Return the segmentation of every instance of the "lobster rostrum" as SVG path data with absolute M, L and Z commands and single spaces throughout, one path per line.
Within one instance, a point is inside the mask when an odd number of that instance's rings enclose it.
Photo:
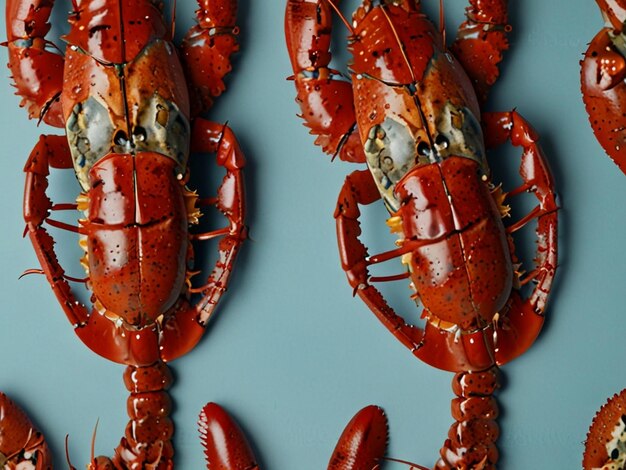
M 340 16 L 350 31 L 348 42 L 352 58 L 348 79 L 330 67 L 330 44 L 333 12 L 342 15 L 335 0 L 287 0 L 285 31 L 302 118 L 324 151 L 345 161 L 367 164 L 367 169 L 350 173 L 341 189 L 335 214 L 341 262 L 352 288 L 384 325 L 414 355 L 432 366 L 454 372 L 453 425 L 435 468 L 495 468 L 498 408 L 492 393 L 499 387 L 498 367 L 523 353 L 534 341 L 543 325 L 546 303 L 557 265 L 557 206 L 551 174 L 534 129 L 516 112 L 480 113 L 490 88 L 499 75 L 498 64 L 508 46 L 506 35 L 509 30 L 506 0 L 471 1 L 454 44 L 447 48 L 443 35 L 421 11 L 419 0 L 364 0 L 354 13 L 351 22 Z M 360 240 L 359 207 L 382 199 L 390 214 L 387 224 L 398 235 L 397 248 L 372 256 Z M 520 172 L 523 184 L 506 194 L 492 182 L 485 152 L 507 142 L 522 149 Z M 409 324 L 395 312 L 372 283 L 408 279 L 423 310 L 424 328 Z M 524 276 L 515 253 L 512 234 L 534 219 L 537 238 L 536 265 Z M 515 223 L 505 226 L 502 220 L 510 211 L 503 199 L 527 192 L 538 200 L 535 208 Z M 406 271 L 394 276 L 370 276 L 368 267 L 395 258 L 401 259 Z
M 23 211 L 28 233 L 44 272 L 63 310 L 79 338 L 92 350 L 109 360 L 128 366 L 123 378 L 130 395 L 128 406 L 130 421 L 112 460 L 101 456 L 93 460 L 89 468 L 173 468 L 169 389 L 173 378 L 166 364 L 190 351 L 202 337 L 205 327 L 226 287 L 241 244 L 246 237 L 243 175 L 244 157 L 230 127 L 199 117 L 224 89 L 223 77 L 231 70 L 230 55 L 237 50 L 236 0 L 198 0 L 197 25 L 190 29 L 179 48 L 172 43 L 173 26 L 166 23 L 161 0 L 75 0 L 69 17 L 70 31 L 64 38 L 68 45 L 63 55 L 46 37 L 53 0 L 7 0 L 6 7 L 9 65 L 19 97 L 31 117 L 65 130 L 65 136 L 42 135 L 25 164 L 26 181 Z M 87 273 L 86 283 L 92 292 L 90 307 L 79 302 L 67 276 L 56 255 L 49 226 L 76 232 L 85 254 L 81 261 Z M 201 198 L 186 186 L 189 178 L 188 159 L 191 152 L 215 153 L 217 165 L 226 172 L 215 197 Z M 54 204 L 46 194 L 50 168 L 74 169 L 81 190 L 76 203 Z M 192 241 L 218 238 L 218 256 L 207 280 L 197 287 L 190 280 L 195 273 Z M 206 207 L 215 206 L 228 221 L 222 229 L 191 234 L 190 230 Z M 77 227 L 50 216 L 60 210 L 79 210 L 84 214 Z
M 626 0 L 596 0 L 606 24 L 590 43 L 581 63 L 581 87 L 583 99 L 595 137 L 609 156 L 625 174 L 626 172 L 626 82 L 626 37 L 624 27 L 626 19 Z

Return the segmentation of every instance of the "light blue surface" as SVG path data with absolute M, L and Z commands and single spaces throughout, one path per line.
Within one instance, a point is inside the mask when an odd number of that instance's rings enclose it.
M 188 355 L 172 364 L 176 379 L 173 389 L 177 469 L 205 468 L 195 424 L 199 410 L 206 401 L 218 401 L 238 419 L 252 441 L 264 469 L 324 469 L 339 434 L 356 410 L 372 402 L 385 408 L 391 427 L 389 455 L 432 466 L 452 421 L 449 412 L 451 374 L 433 369 L 413 358 L 353 295 L 339 266 L 332 215 L 342 180 L 353 167 L 324 157 L 295 115 L 294 91 L 283 36 L 283 1 L 240 1 L 241 48 L 227 87 L 211 117 L 230 121 L 248 158 L 247 178 L 251 236 L 242 253 L 230 289 L 202 343 Z M 626 386 L 623 362 L 626 207 L 626 177 L 611 163 L 593 137 L 579 94 L 579 61 L 587 44 L 603 24 L 594 1 L 527 0 L 510 2 L 514 31 L 500 80 L 493 91 L 489 110 L 507 110 L 517 107 L 542 135 L 562 200 L 560 268 L 546 326 L 538 341 L 524 356 L 505 367 L 506 385 L 498 397 L 502 408 L 501 469 L 579 469 L 586 431 L 595 412 L 608 397 Z M 18 281 L 21 272 L 37 265 L 30 243 L 22 237 L 23 165 L 40 132 L 51 132 L 28 121 L 11 91 L 6 71 L 0 78 L 1 183 L 2 187 L 0 245 L 1 272 L 0 387 L 23 405 L 46 434 L 59 468 L 64 468 L 64 435 L 69 434 L 72 463 L 81 469 L 88 460 L 92 430 L 99 417 L 96 453 L 111 454 L 127 422 L 121 367 L 92 354 L 76 337 L 42 276 L 28 276 Z M 364 231 L 375 252 L 391 241 L 380 210 L 367 210 Z M 52 180 L 56 200 L 72 201 L 78 189 L 72 176 Z M 446 2 L 450 37 L 467 4 L 462 0 Z M 179 34 L 189 26 L 195 1 L 178 1 Z M 395 303 L 410 308 L 406 284 L 393 291 Z M 59 1 L 54 23 L 62 28 L 69 2 Z M 59 248 L 74 246 L 70 236 L 58 243 Z M 431 1 L 427 10 L 436 15 L 438 2 Z M 67 271 L 81 275 L 76 264 Z M 392 463 L 385 468 L 407 468 Z

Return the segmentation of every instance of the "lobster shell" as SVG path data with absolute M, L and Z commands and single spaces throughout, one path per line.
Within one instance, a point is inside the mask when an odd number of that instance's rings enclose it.
M 624 461 L 620 466 L 617 460 L 622 461 L 626 458 L 624 443 L 626 436 L 626 389 L 615 395 L 603 405 L 594 418 L 587 435 L 583 460 L 583 468 L 587 470 L 598 469 L 607 470 L 624 468 Z M 621 442 L 621 450 L 610 443 L 616 439 L 619 446 Z M 616 431 L 621 427 L 621 432 L 618 437 Z M 611 447 L 615 449 L 609 451 Z

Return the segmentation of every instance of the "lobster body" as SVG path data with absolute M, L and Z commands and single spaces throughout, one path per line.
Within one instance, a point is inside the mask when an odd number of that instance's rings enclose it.
M 185 278 L 188 244 L 186 208 L 179 179 L 184 175 L 189 148 L 189 100 L 181 64 L 167 36 L 169 32 L 154 2 L 146 0 L 138 2 L 123 1 L 118 4 L 93 2 L 70 19 L 71 29 L 66 39 L 70 45 L 65 64 L 65 82 L 61 100 L 74 167 L 88 203 L 84 232 L 87 237 L 87 255 L 91 285 L 97 298 L 107 312 L 117 315 L 134 327 L 143 327 L 153 322 L 172 307 L 182 289 Z
M 417 9 L 406 11 L 400 4 L 385 7 L 375 7 L 366 12 L 363 7 L 355 12 L 354 19 L 357 25 L 353 34 L 363 39 L 350 44 L 353 60 L 351 69 L 357 125 L 369 168 L 388 208 L 399 217 L 401 237 L 417 247 L 403 260 L 408 264 L 414 287 L 432 319 L 458 325 L 467 331 L 489 322 L 509 298 L 513 276 L 507 240 L 500 213 L 481 176 L 489 174 L 479 122 L 480 112 L 476 95 L 465 72 L 452 55 L 446 52 L 441 43 L 441 36 L 427 17 Z
M 166 363 L 190 351 L 202 337 L 206 325 L 227 285 L 240 246 L 246 236 L 243 179 L 244 157 L 230 128 L 198 117 L 224 89 L 223 78 L 231 69 L 230 55 L 237 50 L 236 0 L 199 0 L 198 24 L 190 29 L 179 47 L 172 42 L 173 28 L 164 19 L 162 2 L 154 0 L 75 1 L 69 18 L 70 31 L 64 38 L 68 45 L 64 56 L 53 50 L 45 37 L 50 28 L 49 21 L 53 0 L 8 0 L 7 5 L 9 64 L 18 93 L 30 116 L 65 130 L 65 136 L 42 135 L 25 166 L 24 218 L 43 271 L 77 335 L 91 350 L 112 361 L 126 365 L 125 383 L 131 395 L 128 401 L 129 424 L 113 458 L 95 457 L 88 468 L 173 469 L 171 405 L 167 391 L 173 379 Z M 45 225 L 77 232 L 85 255 L 81 262 L 87 273 L 86 285 L 93 292 L 91 309 L 78 302 L 61 265 L 57 259 L 52 238 Z M 216 164 L 226 172 L 215 197 L 201 199 L 187 185 L 189 178 L 188 159 L 191 152 L 216 154 Z M 73 169 L 81 189 L 76 203 L 53 204 L 46 193 L 50 168 Z M 218 257 L 204 285 L 193 286 L 193 240 L 206 240 L 218 238 Z M 190 233 L 206 206 L 214 206 L 227 220 L 227 226 L 208 232 Z M 54 210 L 76 209 L 84 213 L 77 228 L 49 217 Z M 223 435 L 214 442 L 217 447 L 229 437 Z M 233 438 L 232 448 L 239 446 L 239 439 Z
M 417 357 L 432 366 L 455 372 L 453 414 L 455 421 L 435 468 L 496 468 L 497 408 L 493 394 L 497 386 L 497 368 L 525 352 L 535 340 L 543 324 L 543 313 L 556 267 L 556 203 L 551 174 L 537 142 L 539 136 L 518 113 L 484 113 L 481 109 L 489 90 L 499 75 L 498 64 L 508 46 L 506 0 L 471 0 L 455 42 L 448 48 L 441 33 L 421 11 L 419 0 L 364 0 L 348 22 L 334 0 L 287 0 L 285 31 L 302 119 L 325 152 L 346 161 L 367 164 L 367 169 L 351 172 L 341 189 L 335 213 L 340 259 L 350 285 L 385 327 Z M 524 150 L 519 172 L 524 183 L 507 194 L 513 196 L 525 192 L 534 193 L 540 204 L 520 220 L 506 227 L 502 220 L 510 210 L 503 202 L 507 195 L 492 182 L 486 152 L 508 141 Z M 381 200 L 391 214 L 386 223 L 398 237 L 395 248 L 372 256 L 361 240 L 360 207 Z M 410 279 L 415 298 L 423 307 L 424 328 L 409 323 L 396 313 L 373 283 Z M 341 16 L 349 30 L 348 47 L 352 55 L 349 80 L 331 68 L 332 11 Z M 537 220 L 536 266 L 525 278 L 519 270 L 512 234 L 532 220 Z M 337 447 L 350 449 L 351 462 L 368 462 L 369 467 L 383 457 L 384 446 L 370 452 L 348 442 L 355 433 L 364 436 L 375 429 L 373 423 L 362 421 Z M 370 275 L 369 267 L 399 257 L 405 272 L 383 277 Z M 532 280 L 536 284 L 526 299 L 520 288 Z M 353 469 L 358 467 L 348 464 L 331 468 Z

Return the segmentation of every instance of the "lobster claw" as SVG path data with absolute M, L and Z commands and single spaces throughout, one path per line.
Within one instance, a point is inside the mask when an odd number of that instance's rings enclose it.
M 626 388 L 608 400 L 597 413 L 590 427 L 585 444 L 585 451 L 583 457 L 583 469 L 590 470 L 597 468 L 620 468 L 626 457 L 623 442 L 620 438 L 626 429 Z
M 608 27 L 609 23 L 613 28 L 618 29 L 622 28 L 626 19 L 626 0 L 595 0 L 601 10 L 602 14 L 606 21 Z
M 360 410 L 347 425 L 339 439 L 329 462 L 328 470 L 363 469 L 377 468 L 386 451 L 388 440 L 388 428 L 387 419 L 382 409 L 374 405 L 370 405 Z
M 626 85 L 624 81 L 626 77 L 626 46 L 617 39 L 622 36 L 615 36 L 610 29 L 605 28 L 596 35 L 590 44 L 581 63 L 581 88 L 585 105 L 594 134 L 597 139 L 611 159 L 626 173 L 626 117 L 623 112 L 626 107 Z
M 200 414 L 198 423 L 202 444 L 204 448 L 208 468 L 240 470 L 258 470 L 256 459 L 251 447 L 239 426 L 234 420 L 222 407 L 215 403 L 208 403 L 203 408 Z

